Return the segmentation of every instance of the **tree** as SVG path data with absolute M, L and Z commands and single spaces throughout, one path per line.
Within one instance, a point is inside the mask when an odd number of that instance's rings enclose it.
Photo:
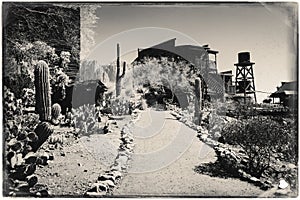
M 193 66 L 184 61 L 180 62 L 171 61 L 167 58 L 163 57 L 159 59 L 153 58 L 145 58 L 142 62 L 133 64 L 133 71 L 134 69 L 133 75 L 134 83 L 135 87 L 139 87 L 145 84 L 152 86 L 163 86 L 170 89 L 172 92 L 172 102 L 176 94 L 177 100 L 179 97 L 179 104 L 180 102 L 180 96 L 184 95 L 187 99 L 191 107 L 194 107 L 194 102 L 191 100 L 194 99 L 195 94 L 194 87 L 194 79 L 198 76 L 193 70 Z

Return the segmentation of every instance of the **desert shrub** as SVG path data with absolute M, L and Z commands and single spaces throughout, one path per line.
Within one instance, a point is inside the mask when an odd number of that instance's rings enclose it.
M 282 154 L 283 157 L 289 158 L 289 161 L 296 161 L 297 153 L 296 138 L 296 134 L 295 126 L 294 122 L 288 122 L 280 123 L 267 117 L 258 116 L 251 119 L 245 119 L 231 122 L 224 127 L 222 135 L 227 143 L 240 146 L 245 152 L 249 159 L 247 169 L 249 173 L 257 177 L 260 177 L 264 171 L 270 167 L 271 161 L 271 157 L 275 154 Z

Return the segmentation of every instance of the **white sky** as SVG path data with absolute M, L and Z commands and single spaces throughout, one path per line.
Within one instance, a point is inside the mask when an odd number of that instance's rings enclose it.
M 137 48 L 154 46 L 153 45 L 175 37 L 177 38 L 176 44 L 209 44 L 211 48 L 219 51 L 218 58 L 218 71 L 231 70 L 235 70 L 234 65 L 237 61 L 237 56 L 238 52 L 245 51 L 251 52 L 251 61 L 255 62 L 254 70 L 256 90 L 271 92 L 275 91 L 282 81 L 296 80 L 297 59 L 297 43 L 296 38 L 298 19 L 294 12 L 298 5 L 284 3 L 286 4 L 270 4 L 266 5 L 260 4 L 240 4 L 228 5 L 214 4 L 182 6 L 142 6 L 114 5 L 110 6 L 106 5 L 102 6 L 97 12 L 97 16 L 100 18 L 95 29 L 96 34 L 95 39 L 97 45 L 88 58 L 99 60 L 97 61 L 102 64 L 108 63 L 114 60 L 116 55 L 116 43 L 120 43 L 122 54 L 132 52 L 131 55 L 125 56 L 121 59 L 131 62 L 135 58 Z M 259 103 L 268 95 L 257 93 Z M 158 27 L 149 29 L 144 27 Z

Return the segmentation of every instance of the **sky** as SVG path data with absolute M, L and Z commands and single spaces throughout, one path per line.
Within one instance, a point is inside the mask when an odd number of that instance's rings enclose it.
M 298 54 L 297 49 L 297 14 L 295 10 L 297 6 L 293 4 L 247 4 L 235 4 L 167 5 L 157 5 L 153 6 L 145 5 L 141 6 L 135 5 L 104 5 L 99 8 L 96 13 L 99 18 L 98 22 L 95 28 L 95 38 L 96 45 L 92 49 L 88 58 L 98 60 L 99 63 L 104 64 L 111 62 L 116 58 L 116 43 L 120 43 L 122 55 L 122 59 L 130 63 L 136 57 L 138 48 L 146 48 L 173 38 L 177 38 L 176 45 L 186 44 L 201 45 L 208 44 L 213 49 L 219 51 L 218 58 L 218 71 L 232 70 L 235 72 L 234 64 L 237 63 L 237 56 L 239 52 L 248 51 L 251 53 L 251 61 L 255 62 L 254 71 L 256 90 L 267 92 L 274 92 L 277 86 L 281 86 L 281 81 L 289 81 L 296 80 L 297 58 Z M 262 93 L 257 93 L 258 102 L 260 102 L 269 95 Z

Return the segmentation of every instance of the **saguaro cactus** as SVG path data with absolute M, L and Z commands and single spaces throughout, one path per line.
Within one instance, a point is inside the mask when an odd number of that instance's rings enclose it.
M 50 89 L 49 70 L 48 65 L 45 61 L 41 60 L 42 61 L 39 61 L 35 67 L 34 72 L 34 78 L 35 76 L 34 82 L 36 91 L 35 92 L 36 104 L 35 109 L 38 114 L 39 114 L 41 122 L 42 121 L 47 121 L 51 120 L 51 96 Z
M 196 125 L 200 125 L 201 123 L 201 115 L 202 99 L 201 80 L 200 78 L 196 78 L 195 81 L 195 107 L 194 120 L 196 121 L 194 121 Z
M 116 96 L 119 96 L 121 92 L 121 79 L 125 76 L 126 68 L 126 62 L 123 62 L 123 71 L 121 76 L 120 73 L 120 48 L 118 43 L 117 45 L 117 66 L 116 81 Z

